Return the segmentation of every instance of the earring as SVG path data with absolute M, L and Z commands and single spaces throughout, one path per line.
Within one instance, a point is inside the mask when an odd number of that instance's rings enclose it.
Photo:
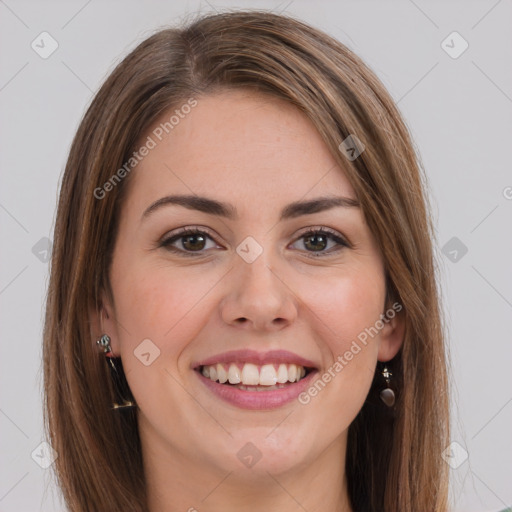
M 390 387 L 390 377 L 392 377 L 392 373 L 388 369 L 385 365 L 381 373 L 383 377 L 386 382 L 387 387 L 380 391 L 380 397 L 386 406 L 391 407 L 395 404 L 395 395 L 394 391 Z
M 110 343 L 110 338 L 108 335 L 104 334 L 96 343 L 103 348 L 110 371 L 116 395 L 119 398 L 113 402 L 113 409 L 129 409 L 137 406 L 127 383 L 123 368 L 121 358 L 114 356 Z

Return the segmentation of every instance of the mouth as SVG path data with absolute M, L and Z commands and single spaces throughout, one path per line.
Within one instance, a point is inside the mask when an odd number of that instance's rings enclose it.
M 239 408 L 263 410 L 273 409 L 289 403 L 308 387 L 318 373 L 318 367 L 312 362 L 287 351 L 274 351 L 263 353 L 248 350 L 231 352 L 209 358 L 191 366 L 200 380 L 214 396 Z
M 240 390 L 252 392 L 258 392 L 282 389 L 300 381 L 316 369 L 295 364 L 278 363 L 259 365 L 251 363 L 218 363 L 210 365 L 202 365 L 196 368 L 201 375 L 212 382 L 227 386 L 233 387 Z

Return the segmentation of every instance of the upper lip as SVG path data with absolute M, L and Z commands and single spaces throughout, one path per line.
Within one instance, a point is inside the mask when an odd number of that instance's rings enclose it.
M 254 350 L 246 349 L 244 350 L 238 350 L 230 351 L 215 355 L 208 358 L 192 364 L 192 368 L 196 369 L 202 366 L 213 365 L 219 363 L 234 363 L 238 362 L 249 363 L 260 365 L 278 363 L 297 364 L 295 365 L 311 368 L 318 368 L 315 363 L 296 354 L 285 350 L 275 350 L 263 352 L 259 352 Z

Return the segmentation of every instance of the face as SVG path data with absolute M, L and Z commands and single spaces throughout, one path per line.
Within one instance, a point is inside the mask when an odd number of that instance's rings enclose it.
M 362 406 L 372 381 L 377 360 L 390 360 L 399 349 L 402 334 L 396 317 L 382 326 L 381 315 L 386 312 L 384 268 L 379 249 L 363 217 L 351 185 L 308 119 L 292 105 L 273 98 L 240 91 L 197 97 L 197 104 L 160 142 L 153 132 L 174 113 L 166 113 L 148 133 L 157 143 L 134 169 L 123 206 L 110 275 L 114 301 L 104 303 L 108 318 L 103 316 L 101 329 L 110 335 L 114 352 L 121 356 L 130 388 L 139 407 L 138 420 L 144 449 L 170 463 L 222 474 L 233 470 L 240 479 L 287 472 L 321 463 L 324 469 L 343 460 L 347 430 Z M 302 205 L 318 198 L 342 198 L 338 204 Z M 381 328 L 364 342 L 361 333 L 377 324 Z M 175 203 L 168 197 L 189 196 Z M 252 467 L 250 457 L 260 458 Z

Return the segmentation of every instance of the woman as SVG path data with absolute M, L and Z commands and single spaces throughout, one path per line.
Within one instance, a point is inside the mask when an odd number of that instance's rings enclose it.
M 440 455 L 449 443 L 448 393 L 442 327 L 432 251 L 433 232 L 423 188 L 423 175 L 407 129 L 393 101 L 373 72 L 343 44 L 295 19 L 266 12 L 240 11 L 203 17 L 180 29 L 164 29 L 145 40 L 116 67 L 91 103 L 74 139 L 63 179 L 56 222 L 44 340 L 46 418 L 49 440 L 58 454 L 55 467 L 68 507 L 74 511 L 276 510 L 383 511 L 447 511 L 447 466 Z

